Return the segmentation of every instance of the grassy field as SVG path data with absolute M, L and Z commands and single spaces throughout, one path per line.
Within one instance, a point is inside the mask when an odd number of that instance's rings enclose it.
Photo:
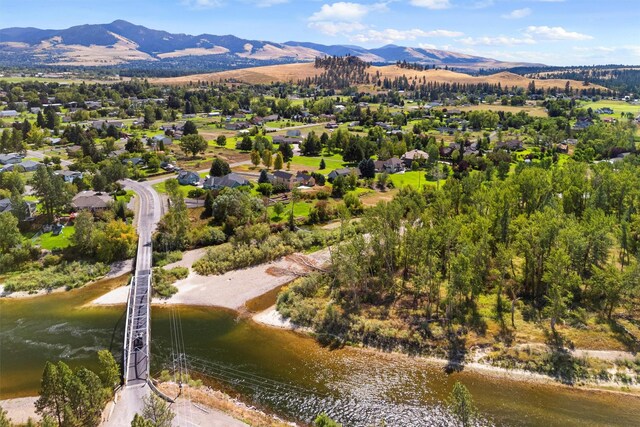
M 608 117 L 612 117 L 619 118 L 621 112 L 625 113 L 630 112 L 637 116 L 640 112 L 640 105 L 635 105 L 622 101 L 604 100 L 600 100 L 602 101 L 581 103 L 580 106 L 584 108 L 592 108 L 594 111 L 600 108 L 611 108 L 615 113 L 611 115 L 604 114 L 601 116 Z
M 533 117 L 547 117 L 547 113 L 543 107 L 539 106 L 505 106 L 498 104 L 482 104 L 478 105 L 457 107 L 451 107 L 451 108 L 466 112 L 471 111 L 493 111 L 497 112 L 499 111 L 510 112 L 515 114 L 521 111 L 524 111 Z
M 166 189 L 165 184 L 166 180 L 156 184 L 151 185 L 157 192 L 162 194 L 166 194 Z M 180 185 L 179 188 L 185 198 L 188 197 L 188 192 L 196 188 L 195 186 L 185 185 Z
M 34 240 L 34 243 L 38 245 L 42 248 L 48 250 L 52 250 L 57 248 L 62 249 L 68 247 L 71 243 L 71 237 L 75 234 L 75 230 L 74 226 L 65 226 L 62 231 L 58 236 L 54 236 L 51 232 L 47 233 L 44 233 Z
M 331 156 L 320 156 L 314 157 L 298 156 L 294 156 L 291 162 L 291 166 L 301 166 L 308 167 L 310 171 L 313 170 L 318 170 L 321 159 L 324 158 L 326 167 L 322 172 L 326 174 L 337 168 L 342 168 L 345 164 L 342 159 L 342 156 L 338 154 L 335 154 Z
M 294 216 L 297 218 L 304 217 L 308 217 L 310 211 L 314 204 L 314 202 L 310 201 L 297 201 L 294 206 Z M 279 217 L 275 214 L 273 210 L 273 206 L 269 206 L 267 209 L 267 213 L 271 221 L 276 222 L 286 221 L 288 217 L 291 210 L 291 205 L 286 203 L 284 213 Z
M 436 186 L 436 181 L 428 181 L 425 177 L 425 171 L 406 171 L 408 172 L 397 174 L 389 175 L 389 180 L 393 183 L 396 188 L 400 188 L 406 186 L 410 186 L 417 189 L 426 186 Z

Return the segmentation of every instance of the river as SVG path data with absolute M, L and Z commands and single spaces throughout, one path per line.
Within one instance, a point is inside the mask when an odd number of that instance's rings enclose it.
M 421 359 L 349 348 L 334 350 L 320 346 L 314 340 L 296 333 L 261 326 L 231 311 L 199 307 L 182 307 L 174 310 L 180 315 L 185 347 L 188 354 L 225 381 L 220 383 L 247 400 L 292 420 L 310 421 L 318 412 L 325 412 L 348 425 L 379 425 L 382 420 L 389 426 L 447 425 L 449 418 L 442 404 L 456 379 L 463 382 L 471 391 L 482 415 L 491 423 L 498 425 L 596 426 L 637 425 L 640 418 L 640 398 L 623 395 L 591 392 L 562 387 L 496 378 L 468 371 L 448 375 L 438 366 Z M 124 307 L 84 307 L 87 303 L 118 284 L 113 281 L 88 286 L 79 290 L 22 300 L 0 299 L 0 399 L 37 394 L 41 372 L 46 360 L 64 360 L 73 366 L 96 366 L 95 352 L 101 348 L 111 348 L 117 355 L 121 348 Z M 153 307 L 152 326 L 152 372 L 158 372 L 171 360 L 170 307 Z

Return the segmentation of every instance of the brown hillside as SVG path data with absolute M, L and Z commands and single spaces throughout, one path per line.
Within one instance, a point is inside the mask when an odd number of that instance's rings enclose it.
M 295 82 L 309 77 L 313 77 L 322 73 L 323 69 L 315 68 L 313 63 L 297 63 L 295 64 L 275 65 L 227 71 L 170 78 L 148 79 L 152 83 L 159 84 L 182 85 L 197 81 L 216 82 L 231 80 L 239 81 L 251 84 L 268 84 L 274 82 L 291 81 Z M 421 80 L 426 77 L 426 82 L 472 84 L 488 83 L 511 87 L 515 86 L 526 88 L 532 80 L 516 74 L 507 72 L 500 72 L 492 75 L 476 77 L 463 73 L 445 70 L 431 70 L 419 71 L 402 68 L 395 65 L 380 66 L 373 66 L 369 68 L 369 74 L 374 75 L 379 72 L 382 78 L 386 77 L 391 79 L 404 76 L 411 80 L 415 78 Z M 594 85 L 585 86 L 582 81 L 559 79 L 553 79 L 541 80 L 535 79 L 536 88 L 564 88 L 568 80 L 573 89 L 596 88 L 604 89 L 600 86 Z

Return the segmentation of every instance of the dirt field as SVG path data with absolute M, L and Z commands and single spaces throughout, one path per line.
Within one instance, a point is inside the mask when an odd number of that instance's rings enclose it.
M 150 83 L 180 85 L 198 81 L 206 81 L 217 82 L 231 79 L 253 84 L 266 84 L 278 81 L 296 81 L 321 74 L 323 70 L 315 68 L 313 63 L 298 63 L 294 64 L 276 65 L 235 70 L 170 78 L 149 79 Z M 401 68 L 395 65 L 390 65 L 379 67 L 375 66 L 369 67 L 369 74 L 374 75 L 379 71 L 382 77 L 392 78 L 405 76 L 410 80 L 416 79 L 421 81 L 425 77 L 427 82 L 473 84 L 488 83 L 495 84 L 499 83 L 503 86 L 514 86 L 526 88 L 532 80 L 510 72 L 502 72 L 488 76 L 481 76 L 477 77 L 462 73 L 445 70 L 431 70 L 419 71 Z M 545 80 L 534 80 L 537 88 L 548 88 L 553 87 L 564 88 L 568 80 L 572 88 L 577 89 L 587 88 L 582 81 L 558 79 L 549 79 Z M 601 88 L 596 85 L 590 85 L 589 88 Z

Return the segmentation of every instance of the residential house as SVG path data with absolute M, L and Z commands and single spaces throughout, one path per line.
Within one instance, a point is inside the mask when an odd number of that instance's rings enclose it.
M 352 172 L 354 173 L 359 177 L 361 176 L 361 172 L 360 172 L 359 168 L 339 168 L 341 169 L 336 169 L 330 172 L 327 176 L 328 181 L 331 182 L 336 178 L 339 176 L 343 176 L 344 177 L 349 176 Z
M 24 156 L 18 153 L 10 153 L 6 154 L 0 154 L 0 164 L 4 165 L 20 163 L 24 157 Z
M 203 184 L 203 188 L 209 190 L 219 190 L 225 188 L 235 188 L 250 185 L 250 182 L 245 178 L 238 174 L 234 173 L 230 173 L 226 175 L 221 177 L 212 177 L 210 176 L 205 179 Z
M 200 180 L 200 176 L 195 172 L 183 170 L 178 173 L 177 179 L 178 181 L 181 185 L 192 185 L 194 186 L 199 184 Z
M 294 173 L 278 170 L 273 172 L 271 179 L 272 185 L 284 185 L 289 191 L 295 186 L 297 182 Z
M 589 118 L 579 118 L 575 125 L 571 128 L 574 130 L 578 131 L 583 130 L 593 125 L 593 120 Z
M 286 131 L 286 136 L 289 137 L 293 137 L 297 138 L 302 136 L 301 131 L 300 129 L 292 129 Z
M 123 165 L 124 164 L 127 164 L 135 166 L 144 166 L 145 163 L 143 158 L 137 157 L 133 157 L 131 158 L 127 158 L 122 160 Z
M 17 170 L 20 172 L 31 172 L 36 171 L 39 167 L 43 165 L 42 163 L 30 160 L 24 160 L 19 163 L 8 164 L 4 166 L 0 169 L 0 172 L 7 172 Z
M 62 177 L 65 182 L 69 183 L 73 183 L 75 179 L 80 179 L 80 181 L 83 177 L 83 173 L 78 171 L 64 170 L 60 170 L 62 171 L 55 171 L 54 174 Z
M 169 137 L 161 134 L 162 135 L 157 135 L 152 138 L 153 143 L 158 144 L 162 143 L 165 147 L 173 144 L 173 140 Z
M 514 140 L 505 141 L 499 142 L 496 143 L 496 148 L 499 149 L 503 149 L 509 151 L 519 151 L 524 149 L 522 141 L 514 139 Z
M 556 151 L 559 153 L 568 153 L 568 144 L 564 143 L 561 143 L 556 145 Z
M 279 119 L 279 115 L 277 114 L 270 114 L 272 115 L 265 116 L 263 119 L 264 122 L 269 122 L 278 121 Z
M 418 149 L 414 149 L 407 152 L 400 157 L 404 164 L 406 168 L 410 168 L 414 160 L 415 161 L 426 161 L 429 157 L 428 153 Z
M 298 185 L 307 187 L 311 187 L 315 186 L 315 178 L 311 175 L 307 173 L 301 172 L 300 171 L 296 173 L 296 181 Z
M 113 126 L 118 129 L 121 129 L 125 127 L 124 123 L 119 121 L 97 120 L 92 122 L 92 127 L 96 129 L 108 128 L 109 126 Z
M 15 110 L 2 110 L 4 111 L 0 111 L 0 118 L 5 117 L 14 117 L 18 116 L 18 112 Z
M 76 210 L 86 210 L 95 211 L 104 210 L 110 207 L 114 200 L 108 194 L 92 191 L 82 191 L 72 198 L 71 206 Z
M 405 171 L 404 162 L 396 157 L 394 157 L 383 161 L 379 160 L 374 162 L 375 166 L 375 171 L 379 173 L 384 172 L 391 174 L 400 172 Z
M 225 125 L 225 129 L 227 130 L 231 130 L 238 131 L 244 129 L 246 129 L 250 127 L 249 123 L 244 121 L 240 121 L 238 122 L 234 122 L 226 123 Z
M 0 200 L 0 213 L 8 212 L 12 212 L 12 204 L 10 198 L 5 198 Z M 26 219 L 30 219 L 35 215 L 36 211 L 36 202 L 30 201 L 23 201 L 27 205 L 28 214 Z
M 302 138 L 290 137 L 285 136 L 281 135 L 276 135 L 272 137 L 273 144 L 278 144 L 284 143 L 293 144 L 299 144 L 302 142 Z

